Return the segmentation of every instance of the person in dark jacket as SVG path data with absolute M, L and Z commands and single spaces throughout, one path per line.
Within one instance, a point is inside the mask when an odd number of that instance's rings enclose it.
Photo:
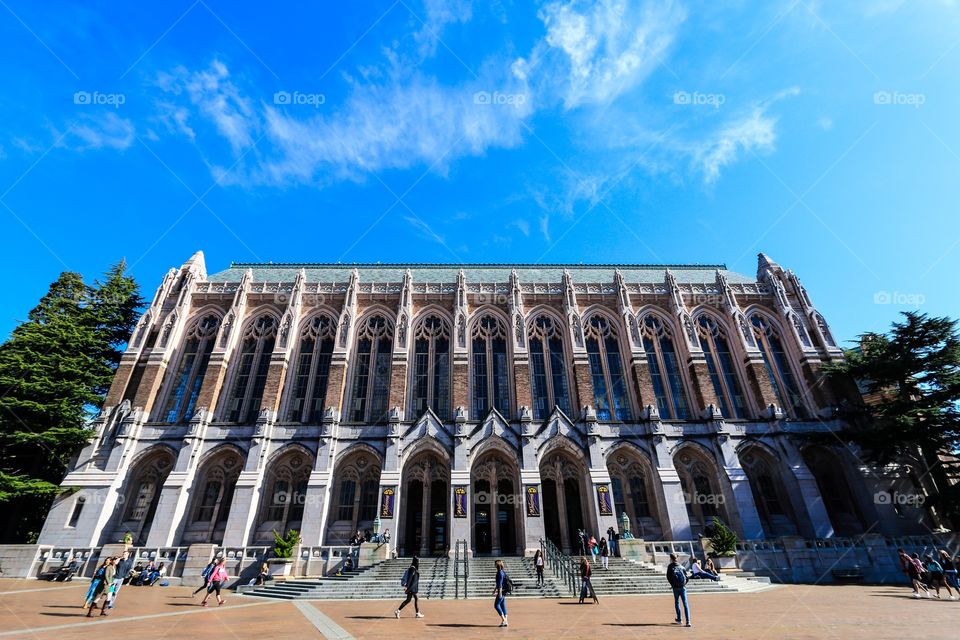
M 503 560 L 499 559 L 495 561 L 496 573 L 496 579 L 494 592 L 495 600 L 494 606 L 501 619 L 500 627 L 508 627 L 508 617 L 505 601 L 507 593 L 506 583 L 507 577 Z
M 684 568 L 677 562 L 677 555 L 671 552 L 670 557 L 671 561 L 667 568 L 666 577 L 671 586 L 673 591 L 676 617 L 675 622 L 681 625 L 681 610 L 680 605 L 682 601 L 683 611 L 686 621 L 686 627 L 692 627 L 691 622 L 686 590 L 687 577 Z
M 419 578 L 420 578 L 419 569 L 419 558 L 414 556 L 410 566 L 405 573 L 404 580 L 406 599 L 398 608 L 395 612 L 395 616 L 399 619 L 401 610 L 413 600 L 415 609 L 415 618 L 422 618 L 425 616 L 420 612 L 418 602 Z
M 592 598 L 595 605 L 600 603 L 593 588 L 591 580 L 592 570 L 589 562 L 585 556 L 581 558 L 580 569 L 582 582 L 581 585 L 579 604 L 583 604 L 585 599 L 589 594 Z
M 125 550 L 116 563 L 116 570 L 110 594 L 108 595 L 107 606 L 109 609 L 113 609 L 120 590 L 126 580 L 133 569 L 134 564 L 134 560 L 129 557 L 130 553 Z

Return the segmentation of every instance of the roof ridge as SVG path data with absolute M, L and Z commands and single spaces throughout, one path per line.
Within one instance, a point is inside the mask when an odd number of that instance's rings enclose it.
M 695 270 L 712 269 L 729 270 L 725 263 L 654 264 L 650 263 L 420 263 L 392 262 L 374 263 L 365 262 L 353 263 L 293 262 L 231 262 L 229 268 L 480 268 L 598 268 L 663 269 Z

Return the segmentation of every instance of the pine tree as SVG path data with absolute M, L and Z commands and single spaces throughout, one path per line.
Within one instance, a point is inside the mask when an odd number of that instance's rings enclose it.
M 0 506 L 6 512 L 0 539 L 21 542 L 36 535 L 70 460 L 89 440 L 91 434 L 85 425 L 101 405 L 119 360 L 123 343 L 134 326 L 137 307 L 142 303 L 136 283 L 124 274 L 125 266 L 122 262 L 109 271 L 104 282 L 88 288 L 78 273 L 65 272 L 51 285 L 47 293 L 0 348 Z
M 956 489 L 952 487 L 940 459 L 942 452 L 956 453 L 960 444 L 960 337 L 956 320 L 944 317 L 931 317 L 917 312 L 906 312 L 902 322 L 894 322 L 888 334 L 867 333 L 860 336 L 860 349 L 847 351 L 845 362 L 827 368 L 830 374 L 851 376 L 859 382 L 872 401 L 851 411 L 845 436 L 861 446 L 871 461 L 881 464 L 901 462 L 905 459 L 921 458 L 940 495 L 932 496 L 942 515 L 955 518 L 960 512 L 957 502 Z

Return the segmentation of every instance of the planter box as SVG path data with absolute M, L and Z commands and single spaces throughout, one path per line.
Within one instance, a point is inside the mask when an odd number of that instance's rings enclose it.
M 736 571 L 739 569 L 736 556 L 717 556 L 711 557 L 716 567 L 720 571 Z
M 271 576 L 276 577 L 286 577 L 290 576 L 294 565 L 294 558 L 274 558 L 266 560 L 269 566 Z

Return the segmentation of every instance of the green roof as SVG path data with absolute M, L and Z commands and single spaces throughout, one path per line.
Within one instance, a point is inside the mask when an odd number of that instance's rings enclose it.
M 354 268 L 358 271 L 361 282 L 402 282 L 407 268 L 411 271 L 414 282 L 455 282 L 460 269 L 464 270 L 467 282 L 509 282 L 511 270 L 515 269 L 521 282 L 561 282 L 563 270 L 568 270 L 574 282 L 588 283 L 613 282 L 618 268 L 627 283 L 662 283 L 665 278 L 665 270 L 670 269 L 679 283 L 713 283 L 716 279 L 716 271 L 721 271 L 731 283 L 754 283 L 755 278 L 727 270 L 724 264 L 466 264 L 384 263 L 253 263 L 235 262 L 227 269 L 209 276 L 209 282 L 238 282 L 247 269 L 252 270 L 254 282 L 292 282 L 301 268 L 305 271 L 307 282 L 347 282 Z

